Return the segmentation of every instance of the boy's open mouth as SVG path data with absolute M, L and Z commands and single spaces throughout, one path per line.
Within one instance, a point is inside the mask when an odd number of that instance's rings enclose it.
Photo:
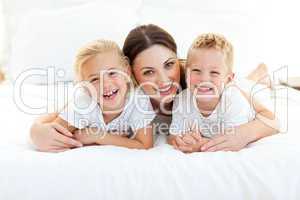
M 110 100 L 114 99 L 117 94 L 119 91 L 119 89 L 114 89 L 112 90 L 111 90 L 107 92 L 106 91 L 103 95 L 104 100 Z
M 204 86 L 200 86 L 202 87 L 198 87 L 197 90 L 198 94 L 199 92 L 202 93 L 213 93 L 214 89 L 215 88 Z
M 196 86 L 196 90 L 195 91 L 197 95 L 202 96 L 206 96 L 217 95 L 218 92 L 216 87 L 211 83 L 209 82 L 205 82 L 207 83 L 202 83 Z

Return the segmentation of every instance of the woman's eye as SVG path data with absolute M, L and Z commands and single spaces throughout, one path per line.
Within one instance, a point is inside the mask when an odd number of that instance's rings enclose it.
M 175 63 L 173 60 L 172 62 L 170 62 L 166 63 L 165 67 L 168 69 L 172 67 Z
M 94 78 L 89 81 L 92 83 L 93 83 L 99 80 L 99 78 Z
M 146 70 L 148 71 L 144 71 L 143 74 L 144 75 L 149 76 L 147 75 L 151 75 L 155 72 L 152 70 Z

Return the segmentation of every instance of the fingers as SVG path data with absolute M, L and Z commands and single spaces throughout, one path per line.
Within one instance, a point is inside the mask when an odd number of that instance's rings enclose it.
M 183 152 L 185 153 L 189 153 L 193 152 L 193 151 L 192 147 L 188 146 L 178 146 L 178 149 Z
M 192 145 L 197 143 L 195 142 L 197 142 L 195 138 L 189 134 L 187 134 L 183 136 L 182 139 L 186 144 L 191 144 Z
M 171 140 L 173 141 L 171 142 L 173 147 L 176 149 L 178 149 L 178 146 L 175 140 Z
M 181 136 L 176 136 L 175 140 L 178 146 L 183 146 L 187 145 L 183 140 Z
M 196 140 L 199 142 L 203 140 L 202 136 L 198 133 L 194 132 L 192 132 L 191 136 Z
M 67 145 L 68 146 L 72 145 L 70 146 L 74 147 L 81 147 L 83 146 L 81 142 L 80 144 L 80 142 L 76 140 L 61 134 L 57 133 L 55 135 L 54 133 L 54 138 L 55 140 L 63 143 Z
M 38 151 L 43 152 L 47 152 L 56 153 L 63 152 L 71 149 L 69 148 L 65 148 L 54 146 L 50 146 L 49 148 L 43 149 L 37 149 Z
M 67 144 L 63 142 L 56 139 L 53 139 L 55 140 L 51 143 L 51 147 L 50 148 L 54 147 L 57 148 L 71 148 L 75 146 L 71 144 Z
M 212 139 L 205 144 L 201 147 L 201 151 L 206 151 L 210 148 L 214 146 L 222 143 L 226 141 L 226 137 L 223 135 L 216 137 Z
M 52 149 L 51 149 L 47 152 L 57 153 L 64 152 L 71 149 L 68 148 L 63 148 L 59 149 L 58 147 L 58 149 L 54 148 Z
M 224 143 L 220 143 L 207 149 L 206 151 L 209 152 L 222 151 L 228 148 L 228 146 L 229 146 L 227 142 L 222 142 Z
M 53 123 L 53 127 L 60 133 L 64 135 L 69 137 L 73 137 L 73 134 L 68 130 L 59 124 L 57 123 Z

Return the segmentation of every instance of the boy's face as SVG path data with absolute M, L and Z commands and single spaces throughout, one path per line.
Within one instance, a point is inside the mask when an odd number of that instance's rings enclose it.
M 197 96 L 197 100 L 202 99 L 200 100 L 208 101 L 212 98 L 219 98 L 225 84 L 226 84 L 233 79 L 233 73 L 229 72 L 228 67 L 226 66 L 224 54 L 220 51 L 212 48 L 206 49 L 205 47 L 200 49 L 194 49 L 190 51 L 187 61 L 187 82 L 189 87 Z
M 82 74 L 83 80 L 88 81 L 93 85 L 97 93 L 97 101 L 100 105 L 103 112 L 108 111 L 115 111 L 122 108 L 124 105 L 128 88 L 128 82 L 130 79 L 129 72 L 129 68 L 123 66 L 123 64 L 121 63 L 119 55 L 113 52 L 105 52 L 107 53 L 102 53 L 95 56 L 86 61 L 82 67 Z

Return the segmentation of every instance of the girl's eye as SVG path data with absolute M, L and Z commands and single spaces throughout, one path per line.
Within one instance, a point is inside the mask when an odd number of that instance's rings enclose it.
M 169 62 L 165 64 L 165 68 L 169 69 L 173 67 L 175 63 L 176 62 L 173 61 Z
M 113 78 L 117 76 L 118 72 L 114 70 L 110 70 L 112 71 L 108 71 L 107 74 L 108 76 Z
M 116 76 L 117 73 L 112 71 L 107 74 L 112 77 Z
M 153 73 L 154 75 L 154 71 L 152 70 L 147 70 L 143 72 L 143 75 L 148 76 L 152 75 Z

